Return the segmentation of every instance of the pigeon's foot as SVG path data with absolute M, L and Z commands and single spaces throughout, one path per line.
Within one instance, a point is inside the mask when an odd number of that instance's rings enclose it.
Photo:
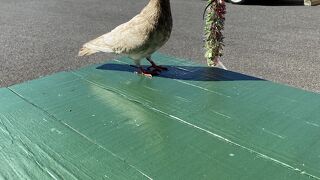
M 153 74 L 144 70 L 142 71 L 140 70 L 135 72 L 138 74 L 149 78 L 152 78 L 153 75 L 151 75 Z
M 160 74 L 156 71 L 154 71 L 146 70 L 141 67 L 136 66 L 132 65 L 129 65 L 136 68 L 137 68 L 137 72 L 136 70 L 135 73 L 149 78 L 152 78 L 152 76 L 156 76 Z

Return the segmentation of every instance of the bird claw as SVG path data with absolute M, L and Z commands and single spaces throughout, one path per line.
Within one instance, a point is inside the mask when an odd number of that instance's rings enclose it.
M 139 69 L 139 70 L 134 73 L 150 78 L 153 78 L 151 77 L 155 76 L 159 75 L 159 72 L 154 70 L 152 71 L 147 70 L 140 68 Z
M 157 76 L 159 75 L 161 71 L 167 71 L 168 69 L 168 68 L 161 66 L 155 65 L 153 62 L 152 66 L 151 66 L 146 69 L 144 69 L 140 66 L 131 65 L 129 66 L 134 67 L 138 69 L 139 70 L 134 73 L 141 75 L 142 75 L 146 77 L 152 78 L 152 76 Z
M 153 77 L 152 74 L 148 73 L 139 72 L 135 71 L 134 73 L 148 78 L 152 78 Z

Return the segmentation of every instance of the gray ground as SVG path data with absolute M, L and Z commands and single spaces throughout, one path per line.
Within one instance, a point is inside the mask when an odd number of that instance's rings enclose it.
M 16 0 L 0 0 L 0 86 L 7 86 L 56 72 L 66 70 L 75 69 L 89 64 L 102 62 L 114 55 L 101 54 L 83 58 L 77 58 L 77 51 L 83 43 L 110 30 L 117 25 L 128 20 L 137 13 L 146 4 L 147 0 Z M 226 44 L 223 62 L 229 69 L 251 75 L 313 91 L 320 92 L 320 49 L 320 7 L 306 7 L 289 3 L 266 3 L 256 0 L 255 4 L 239 6 L 227 4 L 227 17 L 225 33 L 225 40 Z M 174 29 L 171 39 L 160 51 L 164 53 L 205 63 L 203 56 L 202 27 L 202 12 L 205 6 L 205 1 L 197 0 L 171 0 L 174 19 Z

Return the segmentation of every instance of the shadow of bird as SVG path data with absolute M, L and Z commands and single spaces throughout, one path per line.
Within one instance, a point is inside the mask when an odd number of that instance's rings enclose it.
M 166 67 L 170 70 L 160 74 L 158 77 L 160 78 L 175 79 L 179 80 L 196 81 L 264 81 L 266 80 L 255 77 L 219 68 L 215 68 L 203 66 L 194 66 L 172 65 L 166 65 Z M 126 64 L 111 63 L 109 62 L 106 64 L 101 65 L 97 67 L 95 69 L 109 71 L 130 72 L 134 72 L 134 69 Z

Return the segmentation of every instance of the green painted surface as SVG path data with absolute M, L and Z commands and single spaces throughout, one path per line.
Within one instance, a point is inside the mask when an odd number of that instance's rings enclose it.
M 103 65 L 95 65 L 71 72 L 63 72 L 25 83 L 0 89 L 0 179 L 211 179 L 253 180 L 260 179 L 320 179 L 320 95 L 277 84 L 241 74 L 199 66 L 188 61 L 157 54 L 153 56 L 156 61 L 168 65 L 169 71 L 151 79 L 133 74 L 134 69 L 127 65 L 132 62 L 126 58 L 110 61 Z

